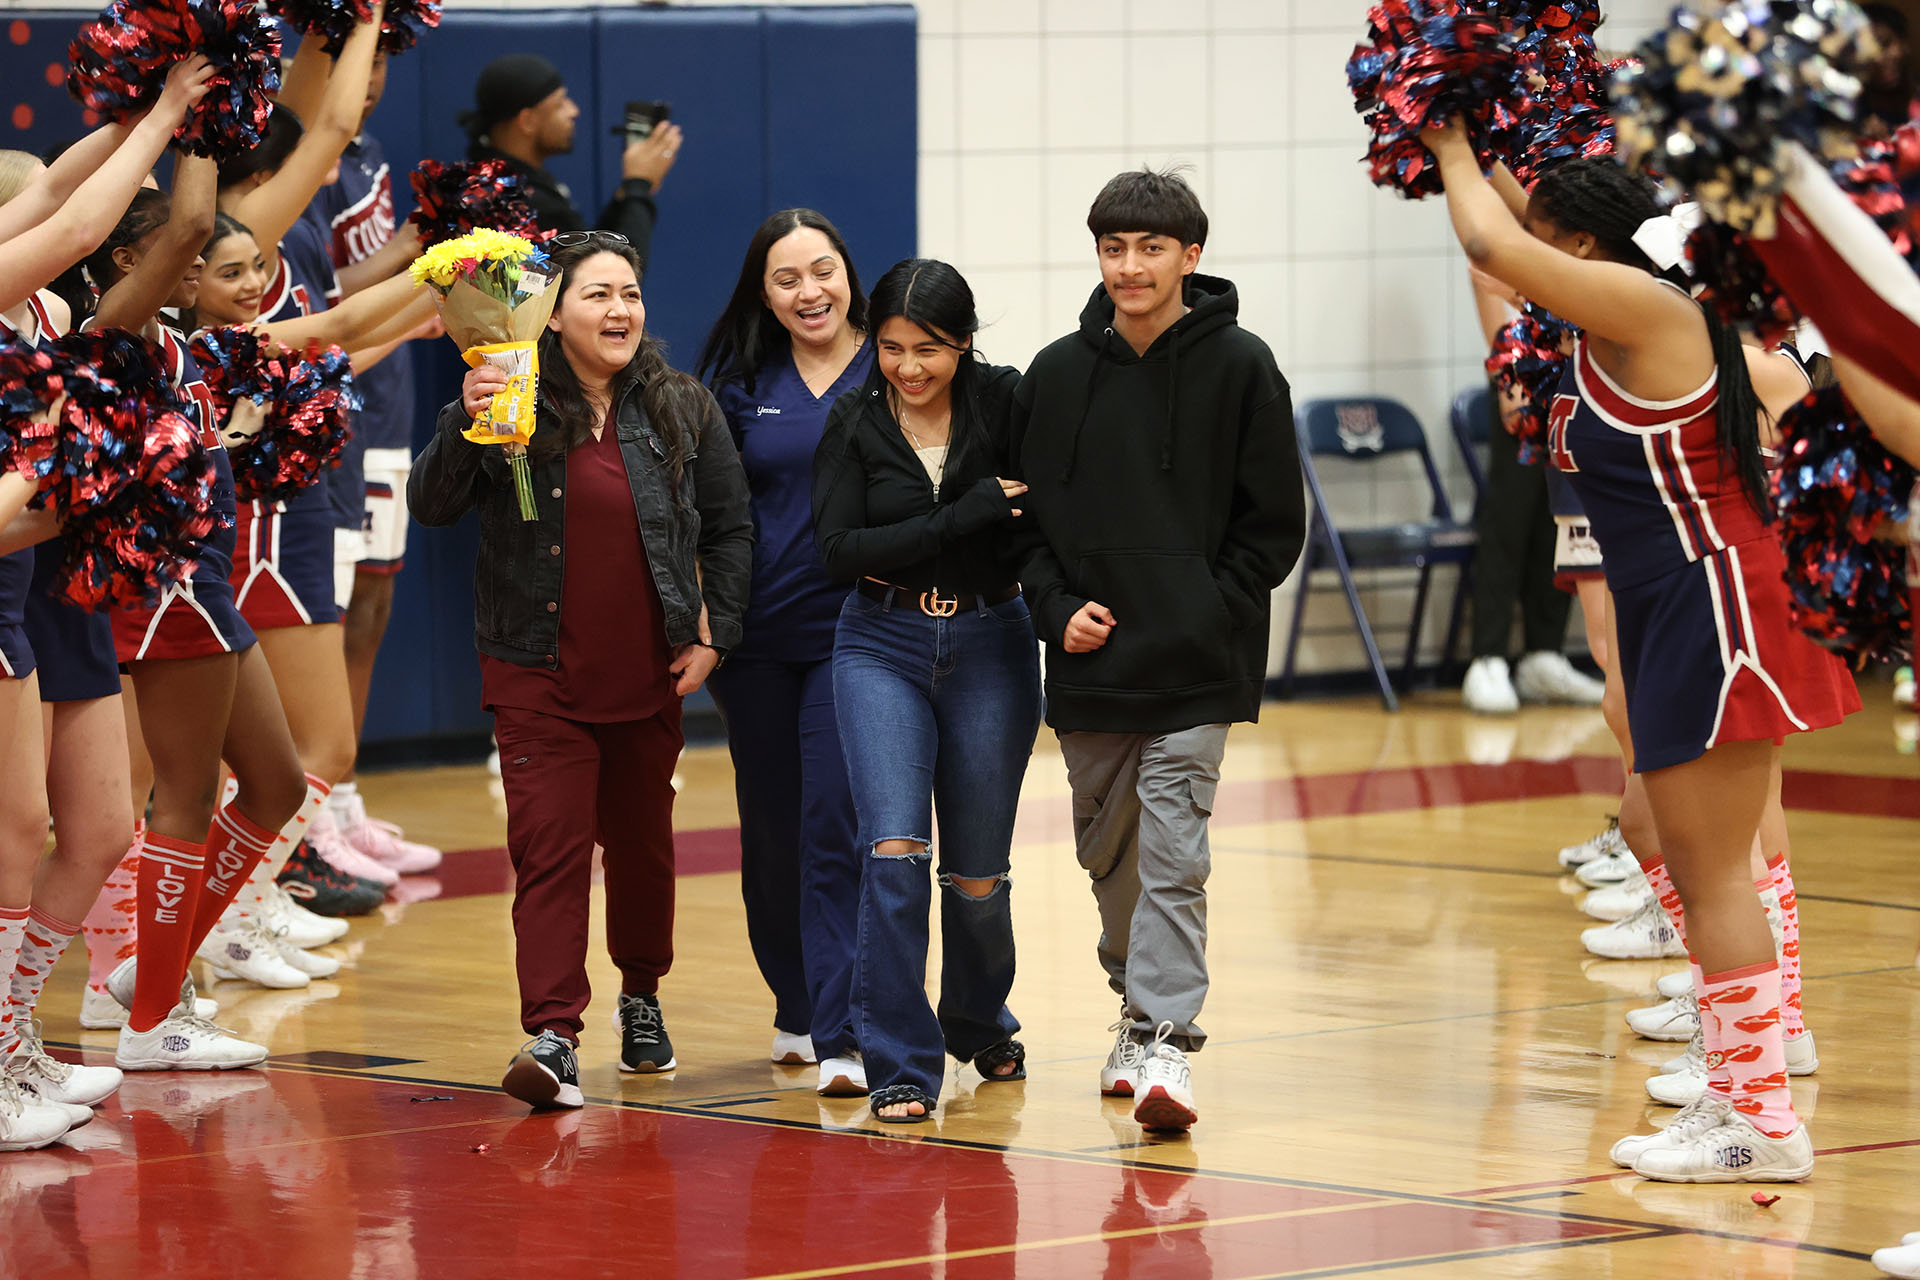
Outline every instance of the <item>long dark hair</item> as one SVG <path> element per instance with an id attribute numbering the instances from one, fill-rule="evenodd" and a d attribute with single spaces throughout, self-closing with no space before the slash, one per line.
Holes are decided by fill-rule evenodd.
<path id="1" fill-rule="evenodd" d="M 168 192 L 152 188 L 141 188 L 135 192 L 129 207 L 104 241 L 81 261 L 78 280 L 56 280 L 56 289 L 68 304 L 77 327 L 81 319 L 93 311 L 99 296 L 112 287 L 118 275 L 112 256 L 118 249 L 134 245 L 165 225 L 170 219 L 171 202 Z"/>
<path id="2" fill-rule="evenodd" d="M 791 208 L 777 212 L 763 222 L 750 241 L 733 293 L 705 342 L 697 367 L 699 374 L 715 383 L 737 380 L 750 394 L 755 390 L 757 374 L 774 357 L 790 348 L 790 335 L 765 305 L 763 294 L 766 261 L 772 245 L 798 229 L 809 228 L 822 232 L 844 265 L 849 291 L 847 321 L 857 333 L 870 333 L 868 299 L 862 290 L 853 260 L 838 229 L 825 216 L 810 208 Z"/>
<path id="3" fill-rule="evenodd" d="M 974 414 L 978 392 L 977 367 L 982 361 L 970 342 L 980 327 L 974 295 L 966 279 L 952 265 L 936 259 L 917 258 L 900 261 L 887 271 L 874 286 L 868 313 L 875 335 L 888 320 L 899 317 L 919 327 L 940 343 L 962 353 L 952 383 L 953 412 L 949 433 L 950 444 L 956 454 L 968 421 Z"/>
<path id="4" fill-rule="evenodd" d="M 1654 187 L 1645 177 L 1630 173 L 1611 157 L 1581 157 L 1546 170 L 1537 183 L 1530 199 L 1542 214 L 1564 230 L 1592 234 L 1605 258 L 1656 273 L 1654 265 L 1632 238 L 1643 222 L 1663 212 Z M 1710 305 L 1700 303 L 1717 369 L 1717 433 L 1722 465 L 1737 473 L 1749 499 L 1764 519 L 1772 516 L 1768 481 L 1760 450 L 1760 417 L 1765 411 L 1752 386 L 1739 331 L 1722 323 Z"/>
<path id="5" fill-rule="evenodd" d="M 202 248 L 202 256 L 210 256 L 212 249 L 223 240 L 235 235 L 253 236 L 252 229 L 227 212 L 220 211 L 215 213 L 214 228 Z M 182 330 L 190 334 L 203 326 L 196 308 L 184 309 L 180 313 Z"/>
<path id="6" fill-rule="evenodd" d="M 288 159 L 303 136 L 304 128 L 296 114 L 284 105 L 274 104 L 258 144 L 250 149 L 221 161 L 218 168 L 217 185 L 223 190 L 263 171 L 276 172 Z"/>
<path id="7" fill-rule="evenodd" d="M 666 466 L 677 496 L 686 461 L 695 449 L 711 398 L 698 379 L 667 364 L 665 345 L 644 330 L 629 365 L 611 381 L 610 391 L 615 405 L 633 382 L 639 383 L 648 420 L 667 450 Z M 563 455 L 590 437 L 600 420 L 564 352 L 559 333 L 549 328 L 539 337 L 539 400 L 552 419 L 551 427 L 544 421 L 527 449 L 538 460 Z M 581 263 L 600 254 L 611 254 L 630 263 L 638 280 L 642 269 L 640 257 L 627 243 L 596 234 L 585 242 L 551 249 L 551 257 L 563 273 L 555 286 L 563 299 Z"/>

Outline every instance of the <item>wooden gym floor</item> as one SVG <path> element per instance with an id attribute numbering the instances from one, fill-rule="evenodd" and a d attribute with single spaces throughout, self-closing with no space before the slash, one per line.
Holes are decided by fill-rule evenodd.
<path id="1" fill-rule="evenodd" d="M 1072 855 L 1063 767 L 1045 732 L 1028 776 L 1014 870 L 1020 973 L 1013 1002 L 1030 1054 L 1026 1085 L 984 1088 L 969 1067 L 950 1083 L 932 1125 L 879 1127 L 861 1102 L 817 1099 L 811 1071 L 768 1064 L 771 1005 L 749 958 L 738 894 L 731 775 L 724 748 L 693 749 L 683 763 L 678 959 L 662 997 L 681 1067 L 667 1078 L 620 1076 L 607 1012 L 617 983 L 602 956 L 582 1054 L 585 1111 L 534 1117 L 494 1088 L 518 1043 L 499 786 L 478 767 L 376 775 L 363 783 L 374 811 L 451 850 L 444 872 L 352 928 L 341 978 L 284 994 L 221 983 L 222 1023 L 274 1049 L 267 1072 L 134 1077 L 71 1147 L 0 1157 L 0 1251 L 6 1276 L 488 1277 L 533 1274 L 639 1277 L 1296 1277 L 1849 1277 L 1873 1275 L 1865 1255 L 1920 1227 L 1920 804 L 1913 718 L 1888 711 L 1884 685 L 1868 686 L 1869 710 L 1835 731 L 1789 743 L 1787 788 L 1805 938 L 1806 1009 L 1823 1065 L 1793 1089 L 1823 1156 L 1813 1177 L 1761 1208 L 1748 1187 L 1668 1187 L 1612 1169 L 1607 1146 L 1648 1122 L 1641 1081 L 1681 1047 L 1638 1041 L 1621 1022 L 1671 963 L 1595 961 L 1579 947 L 1578 890 L 1552 856 L 1603 823 L 1619 778 L 1598 713 L 1537 709 L 1503 722 L 1463 714 L 1456 695 L 1426 695 L 1395 717 L 1368 700 L 1277 705 L 1232 737 L 1213 827 L 1210 1042 L 1193 1071 L 1202 1121 L 1186 1139 L 1148 1138 L 1095 1089 L 1115 1010 L 1093 958 L 1094 907 Z M 79 948 L 57 971 L 44 1005 L 46 1039 L 105 1061 L 111 1035 L 78 1031 Z"/>

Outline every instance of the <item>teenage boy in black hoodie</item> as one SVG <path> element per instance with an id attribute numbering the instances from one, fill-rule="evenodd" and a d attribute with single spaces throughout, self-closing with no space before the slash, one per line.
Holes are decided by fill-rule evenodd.
<path id="1" fill-rule="evenodd" d="M 1148 1128 L 1187 1129 L 1197 1117 L 1186 1059 L 1206 1038 L 1195 1022 L 1207 993 L 1205 885 L 1210 865 L 1207 828 L 1230 722 L 1256 720 L 1266 677 L 1270 596 L 1298 559 L 1307 525 L 1288 385 L 1264 342 L 1237 326 L 1237 295 L 1229 281 L 1197 274 L 1208 218 L 1187 183 L 1173 172 L 1132 171 L 1110 180 L 1088 212 L 1103 279 L 1081 315 L 1079 330 L 1041 351 L 1016 392 L 1011 425 L 1017 472 L 1028 484 L 1021 579 L 1037 631 L 1046 646 L 1047 720 L 1058 735 L 1069 772 L 1079 860 L 1090 875 L 1102 922 L 1099 959 L 1124 1006 L 1119 1035 L 1102 1074 L 1102 1093 L 1136 1097 L 1135 1118 Z"/>

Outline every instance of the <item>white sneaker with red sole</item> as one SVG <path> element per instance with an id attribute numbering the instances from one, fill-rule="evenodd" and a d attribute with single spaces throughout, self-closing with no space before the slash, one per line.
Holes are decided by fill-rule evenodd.
<path id="1" fill-rule="evenodd" d="M 1145 1056 L 1137 1078 L 1134 1117 L 1146 1130 L 1185 1131 L 1198 1121 L 1191 1083 L 1190 1068 L 1184 1053 L 1166 1041 L 1174 1025 L 1169 1021 L 1160 1023 L 1154 1043 L 1145 1047 Z"/>

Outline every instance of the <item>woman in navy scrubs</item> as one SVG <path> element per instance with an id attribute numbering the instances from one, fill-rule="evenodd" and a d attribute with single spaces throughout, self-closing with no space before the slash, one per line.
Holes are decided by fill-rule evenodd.
<path id="1" fill-rule="evenodd" d="M 708 684 L 727 724 L 741 825 L 743 896 L 754 957 L 776 1001 L 773 1061 L 795 1065 L 820 1061 L 819 1092 L 833 1095 L 866 1093 L 850 1005 L 860 878 L 855 814 L 836 725 L 831 668 L 835 628 L 847 584 L 832 581 L 819 558 L 811 514 L 811 466 L 830 408 L 841 394 L 865 383 L 873 363 L 864 296 L 842 236 L 823 215 L 808 209 L 788 209 L 769 217 L 750 242 L 735 291 L 706 344 L 700 365 L 725 413 L 749 480 L 755 535 L 751 589 L 742 642 Z"/>

